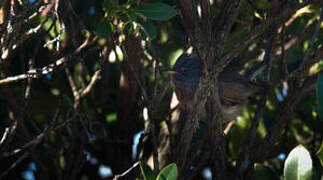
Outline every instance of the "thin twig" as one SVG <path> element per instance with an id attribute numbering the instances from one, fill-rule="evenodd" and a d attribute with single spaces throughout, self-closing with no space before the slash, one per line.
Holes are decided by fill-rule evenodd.
<path id="1" fill-rule="evenodd" d="M 95 72 L 91 78 L 90 82 L 85 89 L 84 89 L 79 93 L 80 97 L 81 98 L 82 98 L 88 94 L 92 89 L 96 83 L 99 79 L 101 74 L 102 68 L 103 70 L 105 63 L 106 65 L 107 58 L 107 54 L 110 54 L 107 51 L 107 47 L 105 47 L 102 52 L 103 54 L 103 58 L 100 62 L 99 69 L 95 71 Z"/>
<path id="2" fill-rule="evenodd" d="M 0 178 L 3 178 L 5 176 L 13 169 L 26 158 L 29 153 L 27 152 L 26 152 L 16 160 L 9 168 L 0 175 Z"/>
<path id="3" fill-rule="evenodd" d="M 281 69 L 283 80 L 286 80 L 288 77 L 289 72 L 288 70 L 287 63 L 285 55 L 285 25 L 283 22 L 281 30 L 281 57 L 282 65 Z"/>
<path id="4" fill-rule="evenodd" d="M 305 6 L 314 1 L 315 0 L 311 0 L 301 3 L 294 7 L 293 8 L 284 10 L 284 11 L 276 16 L 273 16 L 264 21 L 263 23 L 254 28 L 254 30 L 243 40 L 238 44 L 233 47 L 231 51 L 221 58 L 220 61 L 221 66 L 225 66 L 230 63 L 233 59 L 235 57 L 239 54 L 252 42 L 258 37 L 265 31 L 266 31 L 269 26 L 275 21 L 288 16 L 295 12 L 297 10 Z"/>
<path id="5" fill-rule="evenodd" d="M 76 109 L 78 107 L 80 99 L 79 93 L 77 89 L 76 85 L 72 76 L 66 64 L 67 63 L 64 63 L 64 67 L 65 73 L 67 77 L 69 83 L 73 94 L 74 100 L 74 108 Z"/>
<path id="6" fill-rule="evenodd" d="M 153 103 L 152 100 L 150 100 L 145 89 L 142 84 L 134 68 L 127 58 L 129 58 L 125 49 L 124 46 L 121 46 L 125 56 L 125 60 L 133 73 L 134 76 L 137 82 L 137 83 L 141 90 L 144 98 L 144 100 L 148 109 L 148 113 L 150 121 L 149 126 L 150 131 L 151 129 L 153 148 L 153 155 L 154 169 L 154 173 L 157 175 L 159 171 L 158 154 L 157 142 L 156 131 L 157 128 L 156 123 L 155 112 L 156 108 L 155 108 Z"/>
<path id="7" fill-rule="evenodd" d="M 291 113 L 294 111 L 294 108 L 300 100 L 303 97 L 308 93 L 314 90 L 318 74 L 316 74 L 306 78 L 302 86 L 293 89 L 280 105 L 279 112 L 275 120 L 273 125 L 269 130 L 265 138 L 265 140 L 260 143 L 253 146 L 253 155 L 251 160 L 255 162 L 256 161 L 262 161 L 268 156 L 268 152 L 272 152 L 270 151 L 274 146 L 275 148 L 275 143 L 280 136 L 282 131 L 290 118 Z M 322 71 L 318 72 L 322 74 Z"/>
<path id="8" fill-rule="evenodd" d="M 145 101 L 148 102 L 149 100 L 147 93 L 141 82 L 139 77 L 138 76 L 133 66 L 129 63 L 128 58 L 129 58 L 125 49 L 124 46 L 121 46 L 122 49 L 125 56 L 125 61 L 127 61 L 127 64 L 131 70 L 132 71 L 137 83 L 139 86 L 141 90 Z"/>
<path id="9" fill-rule="evenodd" d="M 313 58 L 310 58 L 310 54 L 313 49 L 314 43 L 320 29 L 323 18 L 323 3 L 321 3 L 321 13 L 318 21 L 317 22 L 312 36 L 307 49 L 305 52 L 303 59 L 300 65 L 297 70 L 296 70 L 290 74 L 290 77 L 297 76 L 298 79 L 300 79 L 299 82 L 301 83 L 305 82 L 303 81 L 310 67 L 315 63 L 316 63 L 317 59 Z M 317 51 L 322 51 L 322 48 L 321 48 Z"/>
<path id="10" fill-rule="evenodd" d="M 2 84 L 20 81 L 25 79 L 32 78 L 36 79 L 46 75 L 52 73 L 57 70 L 58 67 L 64 63 L 69 61 L 73 57 L 78 54 L 79 54 L 81 50 L 85 47 L 86 47 L 87 41 L 85 41 L 81 46 L 76 49 L 74 53 L 71 54 L 61 58 L 52 63 L 47 66 L 41 68 L 33 69 L 28 71 L 24 74 L 16 75 L 17 76 L 8 77 L 4 79 L 0 80 L 0 85 Z M 90 49 L 87 51 L 91 51 L 97 48 L 95 48 L 95 47 Z"/>
<path id="11" fill-rule="evenodd" d="M 264 14 L 265 14 L 262 9 L 258 8 L 256 4 L 251 0 L 247 0 L 247 1 L 254 10 L 260 15 L 263 20 L 265 16 Z"/>
<path id="12" fill-rule="evenodd" d="M 131 167 L 121 174 L 115 175 L 116 176 L 112 179 L 115 180 L 116 180 L 126 175 L 133 169 L 138 166 L 140 162 L 138 161 L 135 163 L 134 163 L 132 167 Z"/>
<path id="13" fill-rule="evenodd" d="M 157 94 L 157 90 L 159 77 L 159 63 L 160 61 L 156 58 L 149 54 L 149 52 L 144 48 L 146 48 L 145 44 L 142 43 L 143 49 L 143 51 L 145 55 L 149 61 L 152 61 L 153 71 L 154 69 L 154 88 L 153 95 L 153 99 L 155 98 Z"/>
<path id="14" fill-rule="evenodd" d="M 52 130 L 56 123 L 60 110 L 59 106 L 56 110 L 52 119 L 52 121 L 49 126 L 45 127 L 45 128 L 42 133 L 41 133 L 38 135 L 32 140 L 28 142 L 19 148 L 18 148 L 7 153 L 3 153 L 1 157 L 0 158 L 8 157 L 16 154 L 32 146 L 34 146 L 40 143 L 43 139 L 48 133 L 51 129 Z"/>
<path id="15" fill-rule="evenodd" d="M 236 167 L 236 179 L 239 179 L 243 171 L 249 165 L 244 164 L 247 159 L 248 161 L 251 154 L 250 153 L 250 148 L 254 143 L 256 132 L 263 114 L 268 95 L 271 89 L 265 88 L 260 100 L 258 104 L 257 110 L 253 119 L 251 128 L 249 130 L 248 135 L 244 144 L 242 153 L 239 155 L 238 160 Z M 266 83 L 267 82 L 269 82 L 271 65 L 272 59 L 274 41 L 277 34 L 277 25 L 273 24 L 269 30 L 268 32 L 269 34 L 269 39 L 267 44 L 264 58 L 263 62 L 267 65 L 267 67 L 264 74 Z"/>
<path id="16" fill-rule="evenodd" d="M 315 28 L 311 39 L 308 45 L 308 47 L 304 55 L 303 60 L 300 66 L 300 68 L 305 66 L 308 62 L 310 58 L 309 57 L 311 51 L 313 47 L 315 40 L 317 37 L 319 31 L 321 27 L 321 25 L 323 18 L 323 3 L 321 3 L 321 12 L 318 22 L 317 21 L 316 26 Z"/>

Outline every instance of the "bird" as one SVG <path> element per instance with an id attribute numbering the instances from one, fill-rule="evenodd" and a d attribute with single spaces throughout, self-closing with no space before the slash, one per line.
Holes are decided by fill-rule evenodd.
<path id="1" fill-rule="evenodd" d="M 175 93 L 179 101 L 181 106 L 189 110 L 192 108 L 193 104 L 194 95 L 199 83 L 199 81 L 202 75 L 202 63 L 198 55 L 194 54 L 186 54 L 184 53 L 177 59 L 172 69 L 168 72 L 170 77 L 171 82 L 173 85 Z M 243 107 L 247 105 L 249 96 L 254 92 L 255 86 L 250 80 L 243 76 L 238 73 L 231 70 L 225 69 L 219 74 L 218 79 L 218 86 L 220 99 L 224 114 L 227 119 L 231 120 L 235 117 L 241 113 Z"/>

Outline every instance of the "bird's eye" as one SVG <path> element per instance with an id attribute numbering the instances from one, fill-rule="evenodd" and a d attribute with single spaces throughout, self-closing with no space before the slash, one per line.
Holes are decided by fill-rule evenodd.
<path id="1" fill-rule="evenodd" d="M 181 67 L 180 69 L 182 73 L 186 73 L 187 72 L 187 68 Z"/>

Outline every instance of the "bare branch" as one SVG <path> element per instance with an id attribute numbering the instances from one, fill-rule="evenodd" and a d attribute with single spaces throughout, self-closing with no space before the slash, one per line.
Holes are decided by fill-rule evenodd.
<path id="1" fill-rule="evenodd" d="M 14 155 L 31 147 L 31 146 L 35 146 L 35 145 L 39 144 L 48 133 L 51 129 L 52 130 L 57 120 L 58 114 L 59 116 L 60 108 L 58 107 L 55 112 L 53 117 L 52 120 L 51 124 L 44 129 L 42 133 L 41 133 L 32 140 L 28 142 L 19 148 L 16 149 L 11 151 L 12 152 L 3 153 L 0 158 L 2 158 Z"/>
<path id="2" fill-rule="evenodd" d="M 216 22 L 213 29 L 214 33 L 216 33 L 215 37 L 216 47 L 215 52 L 216 50 L 216 55 L 218 58 L 222 56 L 224 45 L 230 33 L 232 27 L 236 20 L 239 13 L 240 8 L 241 4 L 241 0 L 237 1 L 226 1 L 224 2 L 224 6 L 219 17 L 216 20 Z"/>
<path id="3" fill-rule="evenodd" d="M 112 179 L 115 180 L 119 179 L 126 175 L 133 169 L 139 165 L 139 161 L 135 162 L 137 163 L 134 163 L 132 167 L 131 167 L 127 170 L 121 174 L 115 175 L 116 176 Z"/>
<path id="4" fill-rule="evenodd" d="M 85 48 L 88 44 L 88 38 L 82 45 L 75 50 L 75 52 L 67 56 L 61 58 L 55 61 L 54 63 L 50 64 L 49 65 L 42 68 L 33 69 L 28 71 L 24 74 L 21 74 L 16 76 L 8 77 L 4 79 L 0 80 L 0 85 L 3 84 L 14 82 L 30 78 L 39 78 L 44 76 L 57 70 L 58 67 L 64 63 L 68 62 L 71 59 L 76 55 L 78 55 L 84 47 Z M 89 52 L 97 48 L 93 48 L 88 50 Z"/>
<path id="5" fill-rule="evenodd" d="M 16 160 L 9 168 L 0 175 L 0 178 L 3 178 L 5 176 L 12 170 L 20 163 L 25 159 L 26 159 L 29 153 L 27 152 L 26 152 Z"/>
<path id="6" fill-rule="evenodd" d="M 243 40 L 238 44 L 234 46 L 230 52 L 221 58 L 219 64 L 224 67 L 228 64 L 252 42 L 264 32 L 271 24 L 277 20 L 284 18 L 291 15 L 292 14 L 297 10 L 305 6 L 314 1 L 315 0 L 308 0 L 310 1 L 303 2 L 292 8 L 284 10 L 283 12 L 275 16 L 273 16 L 264 21 L 263 23 L 254 28 L 254 30 Z"/>
<path id="7" fill-rule="evenodd" d="M 140 80 L 140 79 L 134 68 L 128 61 L 128 56 L 124 47 L 125 46 L 121 46 L 123 50 L 124 56 L 125 54 L 125 59 L 127 62 L 127 64 L 130 68 L 133 73 L 133 75 L 134 75 L 138 85 L 139 85 L 139 86 L 141 90 L 145 101 L 148 102 L 149 102 L 149 99 L 146 91 Z"/>

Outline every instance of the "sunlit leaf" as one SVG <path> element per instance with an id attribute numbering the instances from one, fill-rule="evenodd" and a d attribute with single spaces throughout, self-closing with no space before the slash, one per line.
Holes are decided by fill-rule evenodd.
<path id="1" fill-rule="evenodd" d="M 117 114 L 115 113 L 110 113 L 112 114 L 108 114 L 106 117 L 107 124 L 108 123 L 110 123 L 116 121 L 117 117 Z"/>
<path id="2" fill-rule="evenodd" d="M 323 69 L 323 61 L 320 61 L 318 62 L 317 71 L 319 71 Z"/>
<path id="3" fill-rule="evenodd" d="M 157 180 L 176 180 L 178 176 L 178 171 L 177 167 L 175 163 L 172 163 L 168 165 L 161 170 L 157 177 Z"/>
<path id="4" fill-rule="evenodd" d="M 140 162 L 140 166 L 141 172 L 144 178 L 144 180 L 155 180 L 155 176 L 153 172 L 149 166 L 145 163 L 144 162 Z"/>
<path id="5" fill-rule="evenodd" d="M 322 166 L 323 166 L 323 143 L 322 141 L 320 148 L 317 152 L 316 154 L 319 159 Z"/>
<path id="6" fill-rule="evenodd" d="M 60 156 L 59 159 L 59 164 L 62 169 L 65 169 L 66 164 L 64 156 Z"/>
<path id="7" fill-rule="evenodd" d="M 301 145 L 299 145 L 293 149 L 289 154 L 284 164 L 284 179 L 287 180 L 310 180 L 312 176 L 312 160 L 309 153 L 306 148 Z"/>
<path id="8" fill-rule="evenodd" d="M 273 171 L 273 169 L 267 166 L 257 163 L 256 163 L 254 167 L 254 179 L 257 180 L 280 180 L 279 176 Z"/>
<path id="9" fill-rule="evenodd" d="M 149 19 L 156 20 L 167 20 L 171 18 L 176 15 L 176 11 L 171 7 L 170 6 L 163 3 L 152 3 L 148 4 L 144 4 L 131 8 L 131 10 L 144 16 Z"/>

